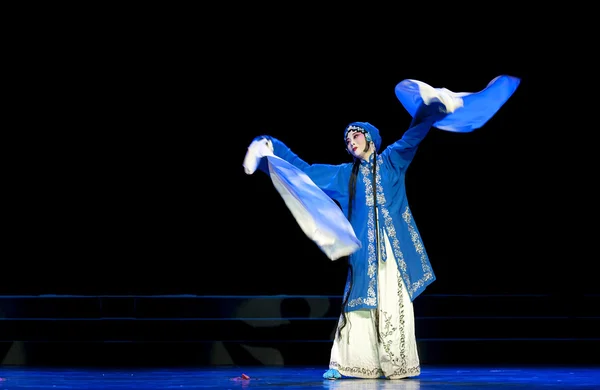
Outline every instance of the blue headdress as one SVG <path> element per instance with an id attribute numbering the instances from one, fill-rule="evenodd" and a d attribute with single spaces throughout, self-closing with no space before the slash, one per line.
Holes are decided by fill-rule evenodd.
<path id="1" fill-rule="evenodd" d="M 364 133 L 365 137 L 368 142 L 373 141 L 374 143 L 376 152 L 379 152 L 379 148 L 381 147 L 382 139 L 379 133 L 379 130 L 374 126 L 367 122 L 352 122 L 345 128 L 344 135 L 344 143 L 346 140 L 346 138 L 349 131 L 356 131 Z"/>

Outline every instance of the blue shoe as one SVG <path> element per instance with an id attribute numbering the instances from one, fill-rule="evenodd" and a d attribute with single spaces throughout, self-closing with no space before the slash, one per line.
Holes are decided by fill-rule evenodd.
<path id="1" fill-rule="evenodd" d="M 341 375 L 338 370 L 334 369 L 330 369 L 323 374 L 323 378 L 326 379 L 333 380 L 342 378 L 341 377 Z"/>

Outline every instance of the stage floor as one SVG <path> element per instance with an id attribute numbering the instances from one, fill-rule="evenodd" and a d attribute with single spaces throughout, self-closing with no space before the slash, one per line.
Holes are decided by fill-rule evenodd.
<path id="1" fill-rule="evenodd" d="M 42 368 L 7 367 L 0 367 L 0 389 L 184 389 L 281 389 L 398 389 L 415 390 L 458 389 L 479 390 L 558 389 L 562 390 L 575 389 L 600 389 L 600 367 L 479 367 L 463 366 L 441 367 L 424 366 L 419 377 L 392 381 L 383 379 L 354 379 L 326 380 L 322 379 L 324 367 L 229 367 L 167 368 Z"/>

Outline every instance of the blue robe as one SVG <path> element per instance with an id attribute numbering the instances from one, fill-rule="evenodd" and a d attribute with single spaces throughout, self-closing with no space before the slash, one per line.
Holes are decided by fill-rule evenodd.
<path id="1" fill-rule="evenodd" d="M 432 126 L 442 130 L 457 132 L 469 132 L 481 127 L 495 114 L 517 89 L 521 79 L 507 75 L 500 75 L 489 82 L 486 88 L 478 92 L 462 92 L 456 93 L 444 88 L 434 88 L 418 80 L 405 79 L 396 86 L 396 96 L 413 118 L 413 123 L 400 140 L 389 146 L 376 157 L 376 181 L 372 181 L 374 160 L 361 162 L 351 220 L 351 227 L 347 226 L 348 208 L 348 185 L 352 169 L 352 163 L 337 165 L 315 164 L 309 165 L 295 154 L 281 141 L 271 138 L 273 153 L 278 159 L 272 160 L 268 153 L 256 150 L 247 155 L 248 159 L 247 173 L 251 174 L 254 170 L 253 165 L 264 155 L 271 164 L 269 168 L 261 168 L 270 175 L 286 202 L 309 237 L 333 260 L 349 252 L 349 262 L 353 269 L 352 289 L 350 290 L 350 273 L 344 296 L 350 295 L 346 310 L 372 309 L 377 307 L 377 261 L 385 261 L 390 254 L 395 257 L 401 275 L 412 301 L 424 291 L 435 279 L 428 257 L 407 201 L 405 186 L 405 174 L 415 155 L 418 146 Z M 444 105 L 447 114 L 437 118 L 419 119 L 419 109 L 428 106 L 435 99 Z M 358 126 L 365 128 L 373 138 L 377 151 L 382 142 L 378 130 L 368 123 L 356 122 Z M 341 206 L 343 215 L 336 215 L 338 210 L 326 202 L 327 195 Z M 384 231 L 390 241 L 393 253 L 385 253 Z M 281 160 L 293 165 L 297 170 L 283 164 L 279 164 Z M 315 183 L 309 183 L 303 178 L 304 173 Z M 313 184 L 319 187 L 324 193 L 316 192 Z M 426 110 L 420 113 L 434 114 Z"/>
<path id="2" fill-rule="evenodd" d="M 377 163 L 375 187 L 372 182 L 375 159 L 373 154 L 370 161 L 362 161 L 357 178 L 355 198 L 350 222 L 358 239 L 361 243 L 361 247 L 349 256 L 349 262 L 353 269 L 353 284 L 346 310 L 373 309 L 377 307 L 377 240 L 379 237 L 380 260 L 385 261 L 389 255 L 395 256 L 401 275 L 412 300 L 422 293 L 428 285 L 436 279 L 407 200 L 405 185 L 406 172 L 416 153 L 418 146 L 430 130 L 432 122 L 426 121 L 409 128 L 400 139 L 376 155 Z M 326 194 L 340 204 L 344 216 L 348 217 L 348 187 L 353 163 L 335 165 L 306 163 L 279 140 L 272 138 L 274 155 L 288 162 L 302 171 Z M 393 249 L 392 255 L 385 253 L 383 230 L 387 235 Z M 375 215 L 373 194 L 376 190 L 377 215 Z M 379 228 L 378 237 L 376 233 L 376 216 Z M 345 296 L 349 287 L 347 283 Z"/>

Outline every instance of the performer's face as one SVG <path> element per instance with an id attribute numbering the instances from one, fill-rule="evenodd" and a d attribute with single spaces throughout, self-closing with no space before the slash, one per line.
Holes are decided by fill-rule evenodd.
<path id="1" fill-rule="evenodd" d="M 364 160 L 368 158 L 372 152 L 373 148 L 369 146 L 364 133 L 357 131 L 352 130 L 347 133 L 346 142 L 348 151 L 355 157 Z"/>

